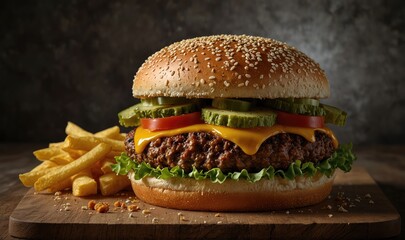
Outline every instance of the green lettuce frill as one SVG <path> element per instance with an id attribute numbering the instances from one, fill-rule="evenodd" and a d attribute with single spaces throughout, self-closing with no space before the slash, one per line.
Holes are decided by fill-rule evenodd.
<path id="1" fill-rule="evenodd" d="M 192 178 L 197 180 L 208 179 L 216 183 L 222 183 L 227 179 L 231 179 L 235 180 L 244 179 L 250 182 L 256 182 L 262 179 L 271 179 L 277 176 L 291 180 L 298 176 L 313 176 L 318 172 L 319 172 L 329 177 L 333 174 L 334 170 L 338 168 L 346 172 L 350 171 L 352 164 L 356 158 L 356 157 L 352 151 L 352 147 L 351 143 L 346 145 L 342 145 L 333 153 L 331 157 L 317 164 L 310 162 L 303 163 L 298 160 L 290 164 L 287 170 L 276 170 L 271 166 L 256 173 L 250 173 L 245 169 L 239 172 L 228 173 L 224 173 L 218 168 L 214 168 L 208 171 L 198 170 L 194 168 L 191 172 L 187 173 L 184 170 L 177 166 L 170 169 L 168 167 L 162 168 L 155 168 L 144 162 L 140 163 L 135 162 L 125 153 L 115 157 L 117 164 L 112 165 L 112 170 L 118 174 L 125 175 L 133 170 L 135 181 L 147 176 L 163 179 L 168 179 L 173 177 Z"/>

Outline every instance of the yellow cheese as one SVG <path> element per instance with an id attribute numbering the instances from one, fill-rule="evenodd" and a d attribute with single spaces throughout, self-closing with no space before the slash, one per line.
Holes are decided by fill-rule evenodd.
<path id="1" fill-rule="evenodd" d="M 142 127 L 137 127 L 134 139 L 135 151 L 140 154 L 144 149 L 152 140 L 162 137 L 167 137 L 192 132 L 211 132 L 219 135 L 223 138 L 232 142 L 239 146 L 246 154 L 251 155 L 255 154 L 266 139 L 280 133 L 290 133 L 299 135 L 311 142 L 315 142 L 315 131 L 321 131 L 330 136 L 336 149 L 339 146 L 336 138 L 331 130 L 327 128 L 306 128 L 285 126 L 276 124 L 270 127 L 240 128 L 234 128 L 205 124 L 198 124 L 176 129 L 159 131 L 153 132 Z"/>

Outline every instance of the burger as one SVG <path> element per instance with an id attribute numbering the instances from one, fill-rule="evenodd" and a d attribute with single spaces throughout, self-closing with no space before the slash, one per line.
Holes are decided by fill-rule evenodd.
<path id="1" fill-rule="evenodd" d="M 344 125 L 347 114 L 338 108 L 320 103 L 320 99 L 328 97 L 330 92 L 329 84 L 324 72 L 316 62 L 300 51 L 284 43 L 268 38 L 240 35 L 217 35 L 183 40 L 166 47 L 149 57 L 139 69 L 134 78 L 132 91 L 134 97 L 140 99 L 138 103 L 118 113 L 120 125 L 133 128 L 127 135 L 125 142 L 126 152 L 117 157 L 113 170 L 118 174 L 128 175 L 135 193 L 140 200 L 156 206 L 187 210 L 216 211 L 265 211 L 301 207 L 319 203 L 330 194 L 334 178 L 338 169 L 348 172 L 355 158 L 350 145 L 339 145 L 337 138 L 325 124 Z"/>

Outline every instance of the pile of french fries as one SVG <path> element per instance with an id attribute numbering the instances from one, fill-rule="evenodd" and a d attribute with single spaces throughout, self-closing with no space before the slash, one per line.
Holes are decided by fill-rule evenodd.
<path id="1" fill-rule="evenodd" d="M 131 184 L 127 176 L 116 175 L 111 169 L 111 165 L 115 163 L 114 156 L 120 155 L 125 149 L 124 142 L 125 134 L 121 133 L 118 125 L 93 134 L 83 129 L 72 122 L 68 122 L 65 131 L 67 135 L 66 139 L 62 142 L 54 143 L 50 143 L 48 148 L 38 150 L 33 153 L 41 163 L 29 172 L 18 175 L 21 181 L 27 187 L 34 187 L 37 192 L 46 190 L 49 192 L 56 192 L 67 189 L 71 189 L 73 195 L 82 197 L 96 194 L 99 192 L 105 196 L 114 194 L 124 189 Z"/>

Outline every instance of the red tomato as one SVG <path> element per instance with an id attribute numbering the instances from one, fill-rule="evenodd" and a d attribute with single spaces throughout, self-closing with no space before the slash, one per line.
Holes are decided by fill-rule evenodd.
<path id="1" fill-rule="evenodd" d="M 277 112 L 277 123 L 283 125 L 300 127 L 309 128 L 320 128 L 324 127 L 324 117 L 322 116 L 311 116 L 295 114 L 283 112 Z"/>
<path id="2" fill-rule="evenodd" d="M 201 112 L 192 112 L 194 113 L 185 114 L 177 116 L 174 116 L 162 118 L 144 118 L 140 119 L 141 125 L 144 128 L 153 131 L 167 130 L 172 129 L 184 127 L 195 124 L 204 123 L 201 119 Z"/>

